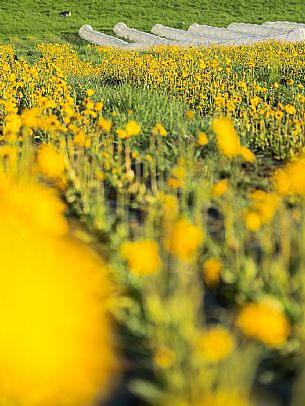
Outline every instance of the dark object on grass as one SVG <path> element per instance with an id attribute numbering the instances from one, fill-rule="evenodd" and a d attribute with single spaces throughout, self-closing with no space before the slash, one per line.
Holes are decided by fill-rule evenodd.
<path id="1" fill-rule="evenodd" d="M 67 10 L 60 12 L 59 15 L 65 17 L 70 17 L 72 15 L 71 11 L 68 11 Z"/>

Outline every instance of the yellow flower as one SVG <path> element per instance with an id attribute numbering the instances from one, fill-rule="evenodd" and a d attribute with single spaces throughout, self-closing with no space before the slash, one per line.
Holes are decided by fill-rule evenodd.
<path id="1" fill-rule="evenodd" d="M 87 89 L 86 94 L 89 96 L 87 97 L 91 97 L 94 93 L 94 90 L 90 88 L 91 89 Z"/>
<path id="2" fill-rule="evenodd" d="M 182 179 L 185 178 L 186 174 L 186 170 L 184 166 L 182 165 L 177 165 L 179 166 L 175 166 L 171 171 L 171 175 L 178 179 Z"/>
<path id="3" fill-rule="evenodd" d="M 297 195 L 305 197 L 305 161 L 303 157 L 297 160 L 289 163 L 282 169 L 278 169 L 275 173 L 273 178 L 275 187 L 277 192 L 281 195 L 285 196 L 292 195 Z"/>
<path id="4" fill-rule="evenodd" d="M 278 195 L 274 193 L 267 193 L 261 190 L 257 190 L 250 194 L 251 202 L 250 209 L 258 214 L 260 218 L 261 223 L 264 224 L 270 223 L 273 218 L 280 203 L 280 199 Z"/>
<path id="5" fill-rule="evenodd" d="M 226 193 L 229 187 L 229 184 L 228 179 L 224 179 L 214 184 L 211 191 L 211 195 L 214 197 L 220 197 Z"/>
<path id="6" fill-rule="evenodd" d="M 182 219 L 177 221 L 167 230 L 167 234 L 164 241 L 164 245 L 167 250 L 178 258 L 182 261 L 189 262 L 193 262 L 196 252 L 203 241 L 203 232 L 195 225 L 191 223 L 186 219 Z"/>
<path id="7" fill-rule="evenodd" d="M 278 110 L 276 110 L 274 116 L 277 120 L 281 120 L 283 117 L 284 113 L 282 111 Z"/>
<path id="8" fill-rule="evenodd" d="M 220 276 L 220 272 L 222 268 L 223 265 L 219 258 L 213 257 L 205 261 L 203 265 L 203 272 L 204 280 L 208 286 L 215 286 L 219 284 Z"/>
<path id="9" fill-rule="evenodd" d="M 94 110 L 98 112 L 102 110 L 104 106 L 105 105 L 101 102 L 97 102 L 96 104 L 95 102 Z"/>
<path id="10" fill-rule="evenodd" d="M 176 189 L 184 186 L 186 174 L 186 170 L 184 166 L 184 161 L 180 161 L 182 162 L 178 162 L 178 165 L 173 167 L 171 171 L 171 175 L 168 179 L 167 182 L 168 186 L 172 189 Z"/>
<path id="11" fill-rule="evenodd" d="M 28 189 L 10 184 L 5 193 L 0 193 L 0 243 L 1 247 L 0 266 L 0 316 L 1 320 L 0 349 L 0 397 L 8 404 L 17 404 L 21 406 L 80 406 L 86 404 L 91 404 L 107 391 L 109 380 L 115 372 L 111 328 L 107 315 L 107 302 L 110 290 L 105 268 L 92 253 L 66 236 L 64 231 L 67 227 L 63 217 L 58 218 L 57 206 L 61 204 L 55 196 L 39 187 L 37 193 L 36 186 Z M 53 220 L 59 228 L 54 232 Z M 46 210 L 37 207 L 47 205 Z M 62 221 L 66 227 L 57 224 Z"/>
<path id="12" fill-rule="evenodd" d="M 19 115 L 15 114 L 10 114 L 6 116 L 5 121 L 5 126 L 3 130 L 3 134 L 9 142 L 15 141 L 18 132 L 19 132 L 22 122 L 22 121 Z"/>
<path id="13" fill-rule="evenodd" d="M 256 161 L 256 158 L 254 153 L 249 149 L 247 147 L 241 146 L 240 149 L 240 154 L 247 162 L 251 162 L 251 163 Z"/>
<path id="14" fill-rule="evenodd" d="M 251 211 L 246 214 L 246 225 L 247 229 L 254 232 L 259 230 L 260 229 L 262 224 L 261 217 L 257 212 L 256 212 Z"/>
<path id="15" fill-rule="evenodd" d="M 217 145 L 219 150 L 226 156 L 230 158 L 237 157 L 240 153 L 240 142 L 238 137 L 230 120 L 226 118 L 219 118 L 213 121 L 212 127 L 216 134 L 217 138 Z"/>
<path id="16" fill-rule="evenodd" d="M 25 186 L 12 184 L 6 180 L 1 180 L 0 191 L 1 198 L 0 201 L 0 213 L 14 213 L 10 217 L 11 226 L 19 227 L 19 231 L 23 228 L 42 233 L 55 236 L 62 236 L 66 234 L 68 230 L 67 224 L 63 215 L 65 207 L 64 203 L 57 199 L 54 189 L 44 188 L 38 185 Z M 0 220 L 0 226 L 6 220 L 4 215 Z"/>
<path id="17" fill-rule="evenodd" d="M 281 346 L 285 343 L 290 332 L 289 324 L 287 319 L 276 302 L 266 301 L 259 303 L 251 303 L 246 305 L 240 312 L 237 317 L 236 322 L 237 327 L 239 327 L 243 333 L 251 337 L 258 339 L 268 346 L 275 347 Z"/>
<path id="18" fill-rule="evenodd" d="M 229 356 L 232 352 L 235 346 L 234 340 L 232 336 L 226 329 L 221 326 L 217 326 L 205 331 L 200 334 L 199 343 L 198 343 L 200 354 L 205 361 L 213 363 L 221 361 Z"/>
<path id="19" fill-rule="evenodd" d="M 132 120 L 128 122 L 125 127 L 125 130 L 128 137 L 132 136 L 136 136 L 136 135 L 140 134 L 141 130 L 141 126 L 134 120 Z"/>
<path id="20" fill-rule="evenodd" d="M 208 143 L 208 138 L 205 132 L 199 132 L 198 137 L 198 144 L 202 146 L 207 145 Z"/>
<path id="21" fill-rule="evenodd" d="M 127 133 L 126 131 L 121 129 L 117 129 L 116 132 L 118 136 L 119 139 L 125 139 L 127 137 Z"/>
<path id="22" fill-rule="evenodd" d="M 165 346 L 162 346 L 157 349 L 153 357 L 154 362 L 158 367 L 162 369 L 166 369 L 172 366 L 174 362 L 176 357 L 174 352 L 169 348 Z"/>
<path id="23" fill-rule="evenodd" d="M 168 134 L 166 130 L 162 124 L 158 122 L 159 123 L 156 123 L 152 130 L 152 134 L 155 135 L 160 135 L 164 137 Z"/>
<path id="24" fill-rule="evenodd" d="M 62 177 L 65 169 L 65 164 L 63 155 L 57 151 L 55 149 L 51 144 L 46 144 L 41 146 L 38 150 L 36 162 L 37 162 L 38 169 L 41 174 L 52 180 L 55 180 Z"/>
<path id="25" fill-rule="evenodd" d="M 185 112 L 185 116 L 188 120 L 192 120 L 195 116 L 195 115 L 194 111 L 190 110 L 188 110 Z"/>
<path id="26" fill-rule="evenodd" d="M 97 180 L 103 181 L 105 178 L 105 173 L 101 170 L 99 169 L 100 168 L 96 169 L 95 175 Z"/>
<path id="27" fill-rule="evenodd" d="M 159 271 L 162 265 L 161 260 L 159 253 L 158 245 L 155 241 L 149 240 L 140 240 L 132 242 L 132 241 L 123 243 L 120 250 L 122 257 L 127 260 L 129 266 L 130 272 L 139 275 L 145 276 Z"/>
<path id="28" fill-rule="evenodd" d="M 169 179 L 168 177 L 167 184 L 170 189 L 177 189 L 183 186 L 184 185 L 184 181 L 180 179 L 175 179 L 177 178 L 170 177 Z"/>
<path id="29" fill-rule="evenodd" d="M 40 122 L 39 115 L 39 110 L 36 108 L 35 108 L 28 110 L 24 110 L 21 115 L 22 125 L 23 125 L 29 128 L 34 128 L 32 129 L 39 127 Z"/>
<path id="30" fill-rule="evenodd" d="M 178 200 L 176 196 L 171 194 L 166 194 L 160 193 L 158 197 L 162 205 L 162 209 L 164 216 L 165 220 L 172 219 L 176 218 L 178 214 L 179 210 L 179 204 Z"/>
<path id="31" fill-rule="evenodd" d="M 102 130 L 104 133 L 108 134 L 110 132 L 112 125 L 112 124 L 111 120 L 105 119 L 104 118 L 98 121 L 98 125 Z"/>
<path id="32" fill-rule="evenodd" d="M 296 113 L 296 108 L 293 106 L 289 104 L 288 103 L 285 107 L 285 111 L 289 114 L 292 115 Z"/>

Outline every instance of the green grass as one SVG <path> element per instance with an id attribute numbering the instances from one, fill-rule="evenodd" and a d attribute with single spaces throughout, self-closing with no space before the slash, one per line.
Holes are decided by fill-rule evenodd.
<path id="1" fill-rule="evenodd" d="M 288 4 L 281 0 L 226 0 L 219 2 L 212 0 L 169 0 L 165 2 L 161 0 L 156 0 L 152 2 L 148 0 L 140 0 L 133 2 L 122 0 L 115 1 L 105 0 L 85 0 L 81 1 L 73 0 L 0 0 L 0 42 L 5 43 L 12 42 L 19 46 L 26 46 L 30 43 L 41 42 L 58 42 L 65 41 L 73 43 L 79 43 L 77 33 L 81 25 L 88 24 L 101 31 L 110 33 L 113 27 L 117 22 L 122 21 L 136 28 L 149 31 L 156 22 L 180 28 L 186 28 L 193 22 L 218 26 L 225 26 L 233 21 L 259 23 L 268 20 L 286 20 L 300 22 L 305 22 L 305 15 L 304 0 L 291 0 Z M 70 10 L 73 14 L 68 18 L 60 17 L 58 13 L 64 10 Z"/>

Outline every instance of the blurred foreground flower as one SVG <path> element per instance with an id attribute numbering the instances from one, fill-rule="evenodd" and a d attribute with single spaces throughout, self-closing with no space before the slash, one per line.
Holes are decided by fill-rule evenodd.
<path id="1" fill-rule="evenodd" d="M 171 367 L 175 360 L 176 356 L 174 352 L 169 348 L 165 346 L 161 346 L 163 347 L 158 348 L 153 357 L 154 362 L 159 368 L 164 369 Z"/>
<path id="2" fill-rule="evenodd" d="M 253 163 L 256 159 L 255 155 L 247 147 L 241 146 L 239 138 L 235 131 L 234 127 L 232 123 L 229 119 L 224 117 L 220 117 L 213 121 L 212 127 L 216 134 L 217 138 L 217 146 L 220 152 L 222 152 L 226 157 L 233 158 L 239 156 L 243 157 L 245 161 Z"/>
<path id="3" fill-rule="evenodd" d="M 247 304 L 241 311 L 237 317 L 236 324 L 244 334 L 257 339 L 261 341 L 268 346 L 273 347 L 281 346 L 285 343 L 290 332 L 290 327 L 288 321 L 282 311 L 277 305 L 277 302 L 266 301 L 266 302 Z"/>
<path id="4" fill-rule="evenodd" d="M 208 144 L 208 138 L 206 134 L 207 133 L 200 131 L 202 132 L 199 132 L 197 140 L 199 145 L 203 146 Z"/>
<path id="5" fill-rule="evenodd" d="M 51 180 L 56 180 L 62 177 L 64 173 L 65 168 L 65 164 L 63 155 L 56 151 L 56 149 L 51 145 L 43 145 L 38 149 L 37 158 L 37 164 L 39 172 L 47 178 Z"/>
<path id="6" fill-rule="evenodd" d="M 269 224 L 272 220 L 278 208 L 280 203 L 280 199 L 278 195 L 274 193 L 267 193 L 262 190 L 256 190 L 250 194 L 251 203 L 245 213 L 246 227 L 251 231 L 258 231 L 262 225 Z"/>
<path id="7" fill-rule="evenodd" d="M 121 254 L 128 262 L 129 267 L 131 272 L 135 274 L 142 275 L 148 275 L 155 272 L 159 271 L 161 267 L 161 260 L 159 255 L 158 246 L 156 242 L 151 240 L 139 240 L 141 241 L 127 242 L 123 243 L 121 247 Z"/>
<path id="8" fill-rule="evenodd" d="M 283 168 L 276 171 L 274 175 L 274 182 L 276 190 L 280 195 L 286 196 L 293 195 L 297 195 L 305 197 L 305 158 L 301 157 L 300 159 L 294 161 L 287 164 Z"/>
<path id="9" fill-rule="evenodd" d="M 233 336 L 224 328 L 220 326 L 216 326 L 200 334 L 199 346 L 200 354 L 206 362 L 212 362 L 210 363 L 218 362 L 226 358 L 231 354 L 233 350 L 235 345 Z"/>
<path id="10" fill-rule="evenodd" d="M 220 197 L 224 195 L 227 191 L 229 187 L 229 184 L 228 179 L 223 179 L 214 184 L 211 190 L 211 195 L 214 197 Z"/>
<path id="11" fill-rule="evenodd" d="M 204 237 L 203 233 L 200 228 L 185 219 L 182 219 L 175 222 L 172 227 L 169 227 L 166 237 L 164 241 L 165 248 L 171 253 L 175 255 L 179 260 L 186 262 L 193 262 L 196 252 L 200 245 L 203 241 Z"/>
<path id="12" fill-rule="evenodd" d="M 219 150 L 225 155 L 230 158 L 238 156 L 240 152 L 240 142 L 238 137 L 230 120 L 226 118 L 217 118 L 213 123 L 212 127 L 216 134 L 217 138 L 217 145 Z"/>
<path id="13" fill-rule="evenodd" d="M 126 124 L 125 129 L 128 138 L 129 137 L 139 135 L 141 131 L 141 125 L 136 122 L 135 120 L 131 120 Z"/>
<path id="14" fill-rule="evenodd" d="M 220 272 L 223 266 L 223 265 L 219 258 L 213 257 L 206 260 L 203 265 L 203 272 L 204 280 L 209 287 L 212 286 L 216 286 L 219 284 L 220 278 Z"/>
<path id="15" fill-rule="evenodd" d="M 115 364 L 112 346 L 113 340 L 110 323 L 107 316 L 107 301 L 111 288 L 107 278 L 105 268 L 92 253 L 69 238 L 66 233 L 67 227 L 62 216 L 63 207 L 54 195 L 47 190 L 34 186 L 28 188 L 4 183 L 1 188 L 0 201 L 1 214 L 0 219 L 0 243 L 1 247 L 0 266 L 0 397 L 3 404 L 23 406 L 77 406 L 94 403 L 108 392 L 109 377 L 113 378 Z"/>
<path id="16" fill-rule="evenodd" d="M 162 124 L 163 123 L 157 122 L 159 123 L 156 123 L 154 127 L 152 129 L 152 134 L 155 135 L 160 135 L 164 137 L 168 135 L 167 131 Z"/>

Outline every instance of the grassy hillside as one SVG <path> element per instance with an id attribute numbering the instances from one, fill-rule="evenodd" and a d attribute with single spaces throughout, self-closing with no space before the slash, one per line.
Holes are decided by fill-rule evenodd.
<path id="1" fill-rule="evenodd" d="M 169 24 L 176 27 L 185 28 L 192 23 L 205 23 L 218 26 L 225 26 L 231 22 L 236 21 L 259 23 L 268 20 L 287 20 L 299 22 L 305 22 L 304 0 L 292 0 L 288 3 L 278 0 L 226 0 L 219 2 L 212 0 L 170 0 L 166 2 L 159 0 L 152 1 L 142 0 L 135 2 L 124 0 L 113 1 L 107 0 L 86 0 L 82 1 L 72 0 L 0 0 L 0 42 L 37 41 L 66 41 L 73 42 L 77 38 L 76 33 L 81 25 L 87 23 L 99 30 L 110 32 L 113 26 L 119 21 L 123 21 L 138 29 L 150 30 L 153 24 L 158 23 Z M 59 11 L 69 10 L 73 13 L 70 18 L 59 17 Z"/>

